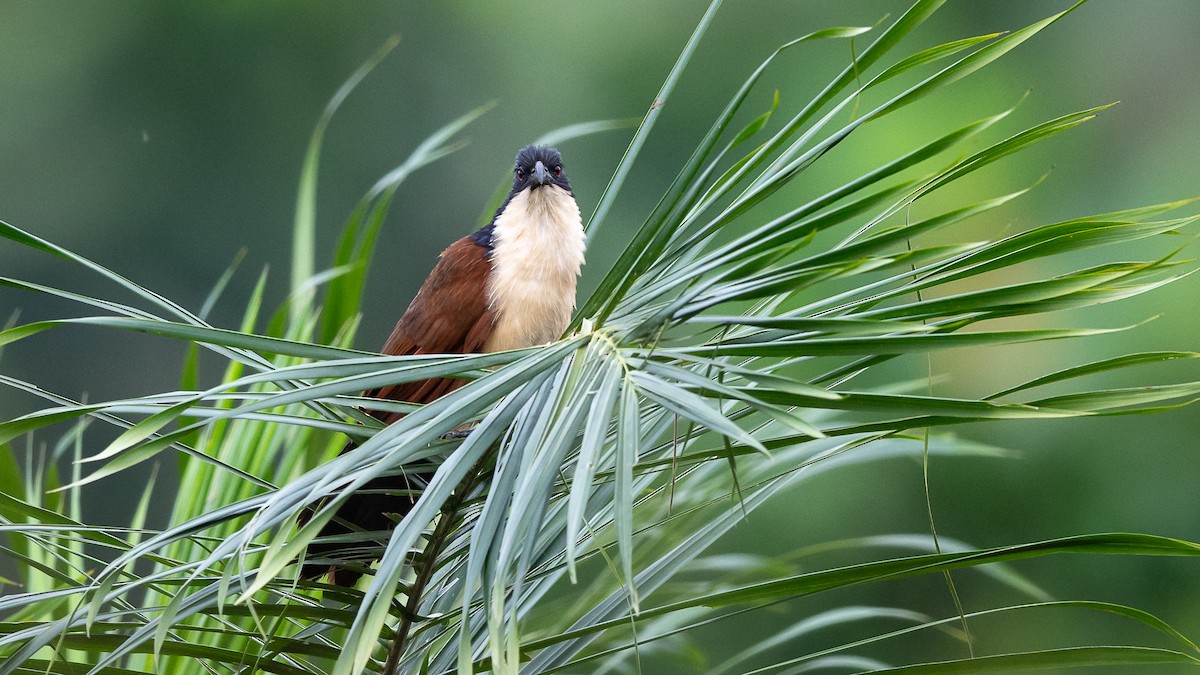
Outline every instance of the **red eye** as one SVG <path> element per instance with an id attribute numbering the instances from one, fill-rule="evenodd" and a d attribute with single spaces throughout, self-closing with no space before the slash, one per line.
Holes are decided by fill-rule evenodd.
<path id="1" fill-rule="evenodd" d="M 519 168 L 515 170 L 516 177 L 518 181 L 523 181 L 525 178 L 525 172 Z"/>
<path id="2" fill-rule="evenodd" d="M 560 165 L 556 165 L 553 169 L 553 173 L 557 178 L 557 176 L 561 176 L 562 172 L 562 166 Z"/>

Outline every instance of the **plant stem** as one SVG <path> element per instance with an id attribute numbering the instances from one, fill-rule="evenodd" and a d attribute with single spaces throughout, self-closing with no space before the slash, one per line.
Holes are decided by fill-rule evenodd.
<path id="1" fill-rule="evenodd" d="M 471 473 L 457 489 L 451 503 L 445 507 L 424 549 L 414 563 L 416 570 L 416 577 L 410 588 L 404 612 L 397 627 L 387 660 L 382 671 L 383 675 L 394 675 L 405 650 L 414 621 L 418 613 L 425 589 L 437 568 L 437 562 L 457 522 L 461 507 L 484 473 L 484 466 L 480 465 Z"/>

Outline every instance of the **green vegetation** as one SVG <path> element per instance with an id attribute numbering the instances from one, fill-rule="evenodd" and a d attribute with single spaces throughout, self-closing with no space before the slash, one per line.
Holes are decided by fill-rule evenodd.
<path id="1" fill-rule="evenodd" d="M 908 607 L 843 605 L 775 628 L 704 672 L 798 672 L 805 668 L 951 673 L 1107 664 L 1200 664 L 1200 647 L 1152 613 L 1110 601 L 1054 599 L 1006 563 L 1049 555 L 1200 556 L 1200 545 L 1151 534 L 1090 534 L 982 548 L 938 537 L 930 501 L 930 536 L 827 541 L 789 561 L 711 553 L 712 547 L 772 497 L 820 475 L 897 457 L 958 457 L 980 463 L 1009 451 L 957 438 L 947 427 L 977 422 L 1097 417 L 1161 411 L 1200 399 L 1200 381 L 1097 389 L 1085 377 L 1200 356 L 1193 352 L 1147 351 L 1062 368 L 987 396 L 960 398 L 935 394 L 933 377 L 896 377 L 895 361 L 941 349 L 1082 338 L 1116 330 L 1066 326 L 1056 312 L 1136 297 L 1194 272 L 1170 237 L 1196 222 L 1188 200 L 1032 224 L 974 242 L 954 229 L 1012 203 L 1026 189 L 917 216 L 912 211 L 955 181 L 1094 118 L 1107 106 L 1080 110 L 983 143 L 985 131 L 1006 128 L 1008 111 L 924 139 L 876 168 L 769 219 L 754 208 L 822 167 L 821 160 L 862 126 L 901 110 L 990 65 L 1071 12 L 1056 14 L 1021 30 L 959 39 L 898 57 L 894 50 L 943 3 L 923 0 L 885 25 L 817 31 L 779 49 L 819 40 L 853 40 L 853 56 L 827 86 L 799 108 L 742 109 L 774 55 L 736 92 L 579 313 L 570 335 L 546 347 L 495 354 L 390 358 L 351 349 L 374 245 L 402 180 L 457 149 L 459 134 L 486 106 L 445 125 L 367 193 L 351 215 L 325 272 L 317 272 L 315 194 L 322 134 L 339 105 L 392 45 L 351 78 L 326 109 L 305 156 L 294 229 L 291 295 L 272 315 L 264 315 L 262 274 L 237 330 L 215 328 L 204 317 L 222 298 L 232 268 L 198 313 L 27 230 L 0 223 L 6 244 L 66 259 L 135 297 L 134 304 L 5 277 L 3 285 L 82 304 L 98 315 L 9 325 L 0 334 L 0 346 L 67 324 L 155 335 L 190 345 L 181 390 L 96 403 L 74 401 L 2 374 L 0 382 L 46 400 L 45 409 L 0 422 L 0 524 L 21 574 L 20 590 L 0 598 L 0 673 L 384 672 L 625 672 L 656 650 L 683 649 L 691 629 L 749 620 L 797 597 L 935 574 L 960 611 L 936 617 Z M 355 590 L 296 580 L 297 560 L 346 496 L 378 475 L 423 463 L 438 467 L 434 481 L 380 549 L 380 562 Z M 169 528 L 146 528 L 152 483 L 128 528 L 93 523 L 79 505 L 79 489 L 166 453 L 181 455 L 180 481 Z M 989 617 L 1038 613 L 1114 615 L 1131 626 L 1127 643 L 1031 645 L 1028 649 L 975 653 L 970 626 Z M 473 382 L 425 407 L 386 404 L 412 413 L 387 428 L 360 411 L 360 392 L 382 385 L 450 374 Z M 662 109 L 651 105 L 588 225 L 593 240 L 615 232 L 605 221 Z M 1010 603 L 970 612 L 957 601 L 955 578 L 978 572 L 1009 589 Z M 928 664 L 914 645 L 906 662 L 882 660 L 877 644 L 925 645 L 932 639 L 964 642 L 959 659 Z M 17 460 L 22 436 L 72 423 L 46 461 Z M 1043 278 L 1029 263 L 1095 250 L 1115 257 Z M 718 9 L 711 5 L 657 96 L 667 101 Z M 198 387 L 200 349 L 226 362 L 219 386 Z M 84 435 L 101 424 L 120 431 L 102 452 L 83 458 Z M 1161 249 L 1149 260 L 1125 260 L 1118 246 L 1143 239 Z M 821 630 L 862 624 L 866 636 L 825 644 Z M 621 125 L 598 122 L 565 129 L 559 141 Z M 479 424 L 465 440 L 444 440 L 445 432 L 470 421 Z M 50 458 L 74 457 L 74 475 L 59 477 Z M 821 566 L 829 550 L 855 561 Z M 373 546 L 370 535 L 338 538 Z M 361 444 L 340 456 L 347 435 Z"/>

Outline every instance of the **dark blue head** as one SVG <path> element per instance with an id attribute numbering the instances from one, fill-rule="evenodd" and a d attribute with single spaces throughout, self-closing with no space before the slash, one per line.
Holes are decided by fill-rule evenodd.
<path id="1" fill-rule="evenodd" d="M 517 155 L 514 170 L 514 181 L 512 191 L 514 195 L 529 187 L 535 189 L 548 185 L 555 185 L 571 193 L 570 186 L 558 151 L 548 146 L 538 146 L 530 145 L 522 149 Z"/>
<path id="2" fill-rule="evenodd" d="M 490 250 L 493 245 L 494 221 L 508 206 L 515 196 L 527 189 L 537 189 L 547 186 L 556 186 L 567 192 L 573 198 L 573 194 L 558 151 L 548 146 L 528 145 L 517 154 L 514 170 L 514 180 L 512 189 L 488 224 L 472 235 L 477 244 Z"/>

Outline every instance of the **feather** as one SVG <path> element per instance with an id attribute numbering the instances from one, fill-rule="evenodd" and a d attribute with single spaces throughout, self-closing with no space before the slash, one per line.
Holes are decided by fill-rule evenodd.
<path id="1" fill-rule="evenodd" d="M 473 353 L 481 351 L 493 331 L 494 315 L 487 302 L 487 285 L 491 270 L 489 251 L 468 235 L 447 248 L 385 343 L 381 353 L 394 356 L 424 354 Z M 392 527 L 391 513 L 402 518 L 410 509 L 415 499 L 398 497 L 397 492 L 417 493 L 432 476 L 414 472 L 377 478 L 349 497 L 318 536 L 325 537 L 358 531 L 381 531 Z M 428 403 L 462 386 L 467 380 L 451 378 L 435 378 L 397 384 L 365 392 L 364 396 L 414 403 Z M 326 563 L 306 563 L 301 572 L 301 578 L 315 578 L 327 573 L 332 583 L 342 586 L 353 586 L 362 575 L 359 571 Z M 315 543 L 309 546 L 309 557 L 322 558 L 344 549 L 345 545 Z M 403 413 L 367 410 L 387 425 L 402 417 Z M 354 448 L 351 442 L 342 453 Z"/>
<path id="2" fill-rule="evenodd" d="M 479 353 L 494 330 L 494 314 L 488 305 L 486 288 L 491 271 L 488 251 L 469 236 L 458 240 L 443 252 L 437 264 L 397 324 L 381 350 L 383 354 L 396 355 L 466 353 Z M 429 403 L 463 385 L 467 380 L 445 378 L 399 383 L 367 392 L 366 396 L 413 403 Z M 371 411 L 373 415 L 387 423 L 395 421 L 399 414 Z"/>
<path id="3" fill-rule="evenodd" d="M 527 347 L 556 340 L 567 326 L 575 302 L 576 280 L 583 262 L 585 239 L 580 214 L 558 152 L 545 146 L 527 146 L 517 156 L 512 190 L 487 226 L 447 247 L 381 350 L 386 355 L 404 355 L 490 352 Z M 323 537 L 362 531 L 384 531 L 392 526 L 391 514 L 405 516 L 431 477 L 428 469 L 374 479 L 346 500 L 319 535 Z M 435 400 L 466 384 L 466 379 L 436 378 L 395 384 L 364 393 L 368 397 L 424 404 Z M 300 576 L 312 578 L 328 573 L 333 584 L 352 586 L 363 573 L 342 565 L 356 558 L 345 546 L 321 542 L 308 546 L 312 558 L 333 558 L 340 563 L 305 563 Z M 367 411 L 388 425 L 403 417 L 403 413 Z M 370 551 L 356 559 L 366 563 Z M 397 497 L 398 492 L 407 492 L 408 498 Z"/>

